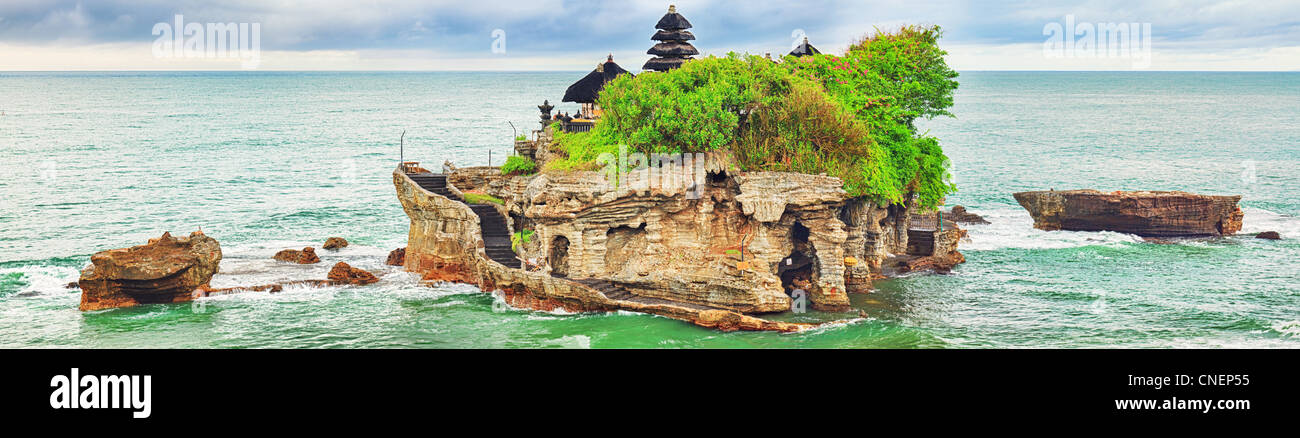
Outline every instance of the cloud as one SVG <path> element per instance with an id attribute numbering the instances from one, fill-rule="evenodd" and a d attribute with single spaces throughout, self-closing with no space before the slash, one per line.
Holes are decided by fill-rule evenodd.
<path id="1" fill-rule="evenodd" d="M 468 66 L 541 69 L 583 69 L 610 52 L 626 67 L 635 69 L 646 58 L 654 23 L 672 1 L 516 0 L 473 2 L 442 0 L 380 0 L 365 2 L 346 0 L 230 0 L 217 3 L 203 0 L 6 0 L 0 4 L 0 44 L 12 52 L 0 52 L 0 69 L 17 63 L 12 50 L 39 48 L 55 66 L 77 66 L 77 59 L 56 60 L 58 54 L 91 56 L 86 47 L 138 47 L 153 42 L 152 25 L 182 14 L 187 22 L 261 22 L 263 49 L 306 62 L 304 57 L 321 56 L 320 68 L 350 69 L 350 59 L 392 59 L 394 64 L 426 65 L 427 56 L 439 57 L 435 70 Z M 794 29 L 803 30 L 817 47 L 830 52 L 842 50 L 852 40 L 874 30 L 912 23 L 941 25 L 945 30 L 944 46 L 952 53 L 954 65 L 982 70 L 1015 64 L 1030 69 L 1074 68 L 1046 60 L 1032 49 L 1043 42 L 1043 26 L 1072 15 L 1082 23 L 1151 23 L 1157 57 L 1152 68 L 1195 69 L 1201 61 L 1206 69 L 1222 68 L 1234 62 L 1295 70 L 1293 52 L 1300 42 L 1300 3 L 1210 0 L 1132 2 L 1120 0 L 994 1 L 971 2 L 934 0 L 888 1 L 818 0 L 808 1 L 676 0 L 678 8 L 695 26 L 696 46 L 707 55 L 731 51 L 779 54 L 789 49 Z M 508 52 L 503 56 L 491 53 L 493 29 L 506 31 Z M 150 68 L 154 65 L 123 55 L 121 68 Z M 396 62 L 403 53 L 422 56 L 408 63 Z M 112 65 L 112 59 L 82 59 L 89 64 Z M 333 56 L 340 53 L 356 54 L 357 58 Z M 550 57 L 554 63 L 533 62 Z M 23 65 L 41 69 L 26 59 Z"/>

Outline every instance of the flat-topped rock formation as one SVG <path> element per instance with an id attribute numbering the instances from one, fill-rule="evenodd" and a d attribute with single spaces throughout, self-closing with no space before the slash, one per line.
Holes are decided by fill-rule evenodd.
<path id="1" fill-rule="evenodd" d="M 218 270 L 222 255 L 219 243 L 214 239 L 196 231 L 187 237 L 177 238 L 167 233 L 145 245 L 99 252 L 91 256 L 91 264 L 82 271 L 78 284 L 82 290 L 81 311 L 133 306 L 146 303 L 165 303 L 191 301 L 196 297 L 195 290 L 206 286 Z"/>
<path id="2" fill-rule="evenodd" d="M 1112 231 L 1134 234 L 1145 237 L 1208 237 L 1234 234 L 1241 229 L 1243 214 L 1238 205 L 1241 196 L 1215 196 L 1173 191 L 1103 192 L 1092 190 L 1072 190 L 1068 191 L 1040 191 L 1015 193 L 1014 198 L 1034 217 L 1034 227 L 1045 230 Z"/>

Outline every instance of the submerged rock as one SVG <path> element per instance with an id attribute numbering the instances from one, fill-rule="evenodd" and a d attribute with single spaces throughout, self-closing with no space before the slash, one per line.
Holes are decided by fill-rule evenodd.
<path id="1" fill-rule="evenodd" d="M 943 216 L 945 220 L 949 220 L 961 224 L 988 224 L 991 223 L 978 214 L 970 213 L 966 210 L 964 206 L 956 205 L 949 212 L 945 212 Z"/>
<path id="2" fill-rule="evenodd" d="M 1241 196 L 1212 196 L 1173 191 L 1102 192 L 1094 190 L 1073 190 L 1069 191 L 1043 191 L 1014 193 L 1014 197 L 1034 218 L 1034 227 L 1043 230 L 1112 231 L 1134 234 L 1145 237 L 1200 237 L 1230 235 L 1240 230 L 1244 216 L 1237 204 Z"/>
<path id="3" fill-rule="evenodd" d="M 375 283 L 379 281 L 377 277 L 371 273 L 362 269 L 354 268 L 343 262 L 339 262 L 332 268 L 327 277 L 328 281 L 334 284 L 342 284 L 363 285 Z"/>
<path id="4" fill-rule="evenodd" d="M 340 237 L 329 237 L 323 245 L 322 248 L 328 250 L 337 250 L 348 246 L 349 245 L 348 241 Z"/>
<path id="5" fill-rule="evenodd" d="M 274 255 L 272 259 L 299 264 L 313 264 L 321 261 L 315 253 L 314 247 L 306 247 L 301 250 L 286 249 L 279 252 Z"/>
<path id="6" fill-rule="evenodd" d="M 393 250 L 387 257 L 386 264 L 392 266 L 405 266 L 405 260 L 406 248 L 404 247 Z"/>
<path id="7" fill-rule="evenodd" d="M 207 285 L 214 274 L 218 272 L 222 255 L 219 243 L 214 239 L 196 231 L 188 237 L 176 238 L 167 233 L 145 245 L 99 252 L 90 257 L 92 263 L 83 270 L 78 283 L 82 290 L 81 311 L 131 306 L 148 303 L 164 303 L 189 301 L 194 299 L 196 290 Z"/>
<path id="8" fill-rule="evenodd" d="M 1267 232 L 1262 232 L 1254 236 L 1259 239 L 1276 240 L 1282 239 L 1279 233 L 1275 231 L 1265 231 Z"/>

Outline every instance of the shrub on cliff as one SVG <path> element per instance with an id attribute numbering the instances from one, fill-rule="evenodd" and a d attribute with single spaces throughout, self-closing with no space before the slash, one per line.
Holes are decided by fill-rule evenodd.
<path id="1" fill-rule="evenodd" d="M 505 163 L 501 166 L 500 170 L 503 175 L 509 175 L 513 174 L 524 175 L 529 175 L 535 173 L 537 169 L 537 165 L 533 160 L 523 156 L 514 155 L 508 157 Z"/>
<path id="2" fill-rule="evenodd" d="M 879 202 L 903 203 L 913 196 L 922 207 L 933 207 L 956 188 L 948 182 L 947 161 L 936 138 L 917 134 L 914 119 L 949 115 L 957 74 L 948 67 L 937 44 L 940 28 L 907 26 L 891 33 L 878 33 L 854 43 L 843 56 L 821 55 L 800 58 L 787 56 L 780 65 L 761 57 L 733 55 L 692 60 L 669 72 L 619 77 L 605 86 L 597 100 L 605 113 L 590 133 L 556 135 L 557 149 L 569 157 L 548 163 L 547 169 L 593 169 L 595 158 L 604 152 L 615 152 L 620 142 L 634 151 L 668 153 L 730 150 L 746 170 L 769 170 L 827 174 L 841 178 L 850 196 L 867 196 Z"/>

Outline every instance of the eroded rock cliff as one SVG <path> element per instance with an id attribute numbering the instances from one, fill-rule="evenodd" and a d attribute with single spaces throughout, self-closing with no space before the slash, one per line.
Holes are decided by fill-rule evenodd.
<path id="1" fill-rule="evenodd" d="M 1212 196 L 1173 191 L 1104 192 L 1093 190 L 1071 190 L 1067 191 L 1043 191 L 1014 193 L 1014 198 L 1034 217 L 1034 227 L 1045 230 L 1114 231 L 1148 237 L 1189 237 L 1214 236 L 1234 234 L 1241 229 L 1243 214 L 1238 205 L 1241 196 Z"/>

